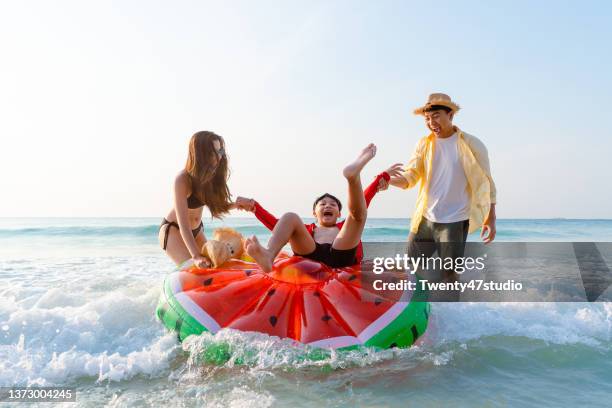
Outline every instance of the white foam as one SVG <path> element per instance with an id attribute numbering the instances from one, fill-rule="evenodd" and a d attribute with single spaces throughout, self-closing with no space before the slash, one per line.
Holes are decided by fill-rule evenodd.
<path id="1" fill-rule="evenodd" d="M 23 281 L 9 281 L 11 297 L 0 297 L 0 386 L 17 385 L 42 385 L 65 384 L 83 376 L 100 381 L 121 381 L 141 375 L 153 377 L 168 374 L 170 364 L 179 348 L 175 335 L 166 333 L 154 316 L 155 305 L 161 288 L 161 279 L 153 278 L 154 284 L 133 278 L 125 280 L 119 274 L 88 276 L 82 275 L 60 287 L 41 288 L 40 279 L 30 286 Z"/>
<path id="2" fill-rule="evenodd" d="M 221 355 L 225 357 L 213 362 L 231 368 L 238 364 L 244 364 L 249 367 L 251 371 L 265 371 L 277 369 L 319 367 L 326 367 L 332 369 L 339 369 L 358 366 L 366 366 L 393 359 L 397 354 L 406 350 L 385 350 L 363 349 L 339 352 L 334 350 L 322 350 L 301 344 L 289 339 L 284 339 L 260 333 L 250 332 L 246 333 L 230 329 L 222 329 L 214 335 L 210 333 L 203 333 L 199 336 L 191 336 L 184 341 L 183 348 L 189 352 L 189 367 L 206 365 L 215 359 L 210 357 L 210 350 L 220 350 L 212 356 Z"/>
<path id="3" fill-rule="evenodd" d="M 262 408 L 271 407 L 275 401 L 275 398 L 268 392 L 258 392 L 248 388 L 246 385 L 233 388 L 228 392 L 220 396 L 205 394 L 201 401 L 203 406 L 214 408 L 224 408 L 228 407 L 233 408 L 241 408 L 260 407 Z"/>
<path id="4" fill-rule="evenodd" d="M 438 303 L 432 305 L 432 314 L 436 319 L 436 330 L 434 342 L 447 341 L 464 341 L 489 336 L 522 336 L 558 344 L 567 344 L 578 343 L 594 346 L 610 347 L 612 336 L 612 303 Z"/>

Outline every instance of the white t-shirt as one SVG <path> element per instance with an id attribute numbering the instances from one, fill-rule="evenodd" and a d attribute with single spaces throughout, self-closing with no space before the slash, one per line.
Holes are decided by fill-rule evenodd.
<path id="1" fill-rule="evenodd" d="M 447 138 L 436 138 L 432 166 L 431 180 L 429 184 L 427 202 L 424 217 L 432 222 L 443 223 L 451 223 L 469 219 L 470 209 L 470 201 L 467 189 L 467 179 L 459 157 L 458 148 L 458 137 L 456 133 Z"/>

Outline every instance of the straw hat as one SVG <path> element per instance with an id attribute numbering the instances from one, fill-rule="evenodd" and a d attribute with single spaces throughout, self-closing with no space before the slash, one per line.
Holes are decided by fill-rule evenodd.
<path id="1" fill-rule="evenodd" d="M 453 102 L 449 96 L 443 93 L 434 93 L 429 95 L 428 101 L 425 105 L 414 110 L 414 114 L 419 115 L 423 115 L 427 111 L 433 106 L 444 106 L 450 108 L 455 114 L 460 108 L 460 106 Z"/>

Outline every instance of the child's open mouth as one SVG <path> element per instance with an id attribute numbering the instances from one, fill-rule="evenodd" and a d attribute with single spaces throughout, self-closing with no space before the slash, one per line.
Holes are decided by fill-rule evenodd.
<path id="1" fill-rule="evenodd" d="M 324 211 L 323 214 L 323 216 L 333 216 L 333 212 L 331 211 Z"/>

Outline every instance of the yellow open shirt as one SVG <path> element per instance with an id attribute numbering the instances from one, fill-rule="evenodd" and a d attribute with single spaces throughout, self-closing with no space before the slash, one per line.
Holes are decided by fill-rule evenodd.
<path id="1" fill-rule="evenodd" d="M 468 184 L 468 194 L 470 201 L 469 234 L 482 226 L 488 215 L 491 204 L 496 204 L 496 188 L 491 175 L 487 149 L 479 139 L 456 128 L 458 136 L 458 151 Z M 407 183 L 401 187 L 406 189 L 414 187 L 420 180 L 420 185 L 415 210 L 411 222 L 411 232 L 416 233 L 427 205 L 428 190 L 432 172 L 432 164 L 436 138 L 433 133 L 420 139 L 411 158 L 402 174 Z"/>

